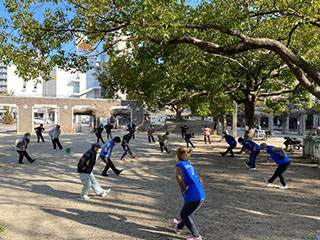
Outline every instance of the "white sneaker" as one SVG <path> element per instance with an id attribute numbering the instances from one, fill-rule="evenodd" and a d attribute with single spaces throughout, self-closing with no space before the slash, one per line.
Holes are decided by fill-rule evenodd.
<path id="1" fill-rule="evenodd" d="M 179 228 L 177 227 L 179 223 L 177 219 L 173 219 L 172 222 L 174 230 L 177 234 L 179 234 L 183 231 L 181 229 L 177 229 Z"/>
<path id="2" fill-rule="evenodd" d="M 80 199 L 81 197 L 81 199 L 86 201 L 91 199 L 90 198 L 88 195 L 81 195 Z"/>
<path id="3" fill-rule="evenodd" d="M 280 189 L 287 189 L 289 187 L 287 185 L 283 186 L 284 185 L 280 185 L 279 188 Z"/>
<path id="4" fill-rule="evenodd" d="M 248 162 L 244 162 L 244 163 L 249 170 L 250 166 L 246 163 Z"/>
<path id="5" fill-rule="evenodd" d="M 272 184 L 269 183 L 267 178 L 265 176 L 264 178 L 267 188 L 268 187 Z"/>
<path id="6" fill-rule="evenodd" d="M 191 237 L 186 238 L 186 240 L 203 240 L 201 236 L 197 237 L 195 237 L 191 236 Z"/>
<path id="7" fill-rule="evenodd" d="M 103 193 L 100 194 L 101 198 L 102 197 L 108 196 L 106 195 L 109 194 L 111 190 L 112 189 L 107 189 L 109 190 L 104 190 Z"/>
<path id="8" fill-rule="evenodd" d="M 253 168 L 251 167 L 247 169 L 250 171 L 255 171 L 256 169 L 257 168 Z"/>

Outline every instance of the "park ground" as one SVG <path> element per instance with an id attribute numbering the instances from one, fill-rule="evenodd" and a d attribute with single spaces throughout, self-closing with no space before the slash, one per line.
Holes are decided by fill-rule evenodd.
<path id="1" fill-rule="evenodd" d="M 120 146 L 115 147 L 112 157 L 116 166 L 124 169 L 123 174 L 117 176 L 110 172 L 109 177 L 99 176 L 104 166 L 99 159 L 93 173 L 104 189 L 111 188 L 111 192 L 107 197 L 103 198 L 91 194 L 91 200 L 86 202 L 79 199 L 81 188 L 80 180 L 76 168 L 79 159 L 95 139 L 93 134 L 62 135 L 61 139 L 64 146 L 72 148 L 72 153 L 60 152 L 53 152 L 50 143 L 37 144 L 33 135 L 29 149 L 30 155 L 38 160 L 32 164 L 25 161 L 24 165 L 17 164 L 18 155 L 12 148 L 18 136 L 14 134 L 0 134 L 0 226 L 5 226 L 5 231 L 0 233 L 0 239 L 7 240 L 84 239 L 131 240 L 136 239 L 159 240 L 183 239 L 189 235 L 186 229 L 181 236 L 172 232 L 171 219 L 178 216 L 183 202 L 174 174 L 175 157 L 174 150 L 169 154 L 159 152 L 158 144 L 148 144 L 146 133 L 137 133 L 137 138 L 131 142 L 132 149 L 140 155 L 136 161 L 128 160 L 124 162 L 118 160 L 122 152 Z M 248 159 L 248 154 L 237 154 L 235 158 L 221 157 L 219 151 L 226 149 L 226 143 L 218 143 L 218 137 L 214 138 L 212 145 L 205 145 L 202 141 L 202 137 L 198 135 L 194 140 L 196 146 L 191 161 L 203 178 L 206 195 L 206 203 L 194 218 L 204 239 L 209 240 L 258 240 L 262 239 L 279 240 L 293 240 L 316 239 L 320 229 L 320 170 L 307 159 L 302 158 L 301 150 L 291 153 L 292 164 L 286 173 L 289 189 L 285 190 L 276 189 L 279 184 L 278 179 L 272 187 L 267 188 L 263 180 L 265 176 L 271 176 L 276 167 L 273 162 L 269 162 L 266 153 L 260 154 L 257 160 L 257 171 L 247 171 L 243 162 Z M 169 148 L 174 149 L 185 145 L 179 134 L 171 136 Z M 267 143 L 282 147 L 282 139 L 270 139 Z M 125 132 L 114 133 L 122 136 Z"/>

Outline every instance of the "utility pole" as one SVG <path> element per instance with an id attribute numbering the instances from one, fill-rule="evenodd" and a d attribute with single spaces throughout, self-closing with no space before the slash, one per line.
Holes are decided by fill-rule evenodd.
<path id="1" fill-rule="evenodd" d="M 233 137 L 236 138 L 237 138 L 237 104 L 234 100 L 233 105 L 234 107 L 233 120 L 232 128 L 233 132 Z"/>

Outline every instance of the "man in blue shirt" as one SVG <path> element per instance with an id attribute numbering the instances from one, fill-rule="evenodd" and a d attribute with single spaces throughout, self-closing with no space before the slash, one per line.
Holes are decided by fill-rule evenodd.
<path id="1" fill-rule="evenodd" d="M 256 170 L 255 163 L 255 161 L 257 157 L 260 152 L 260 146 L 256 143 L 252 141 L 247 139 L 243 139 L 242 137 L 239 137 L 238 142 L 243 145 L 244 149 L 245 148 L 251 152 L 250 156 L 250 160 L 249 162 L 245 162 L 246 167 L 247 165 L 248 170 Z"/>
<path id="2" fill-rule="evenodd" d="M 221 155 L 224 156 L 229 152 L 231 153 L 231 156 L 229 157 L 234 157 L 233 149 L 236 148 L 237 144 L 237 142 L 234 138 L 233 136 L 229 135 L 224 131 L 222 134 L 222 139 L 218 142 L 221 142 L 224 138 L 229 145 L 228 150 L 227 148 L 226 152 L 220 152 Z"/>
<path id="3" fill-rule="evenodd" d="M 202 186 L 202 180 L 201 178 L 195 169 L 188 161 L 191 156 L 191 151 L 187 151 L 181 146 L 176 152 L 176 168 L 175 166 L 176 174 L 176 178 L 181 190 L 182 195 L 184 199 L 184 205 L 182 209 L 180 215 L 181 219 L 180 223 L 177 219 L 173 219 L 173 224 L 175 232 L 179 234 L 186 225 L 192 234 L 191 237 L 186 238 L 186 240 L 203 240 L 199 233 L 194 223 L 191 218 L 201 207 L 205 200 L 205 194 L 204 190 Z"/>
<path id="4" fill-rule="evenodd" d="M 276 147 L 272 146 L 268 146 L 265 142 L 260 145 L 261 150 L 265 150 L 270 154 L 271 158 L 275 161 L 278 166 L 275 172 L 271 178 L 269 179 L 265 178 L 266 184 L 268 186 L 278 177 L 279 177 L 281 184 L 279 188 L 280 189 L 287 189 L 288 187 L 285 181 L 285 179 L 283 175 L 290 165 L 290 159 L 288 155 L 286 153 L 283 148 Z"/>
<path id="5" fill-rule="evenodd" d="M 106 164 L 106 166 L 101 175 L 104 176 L 108 176 L 107 172 L 110 167 L 114 172 L 117 176 L 118 175 L 124 170 L 118 170 L 114 165 L 110 158 L 112 153 L 113 147 L 116 145 L 120 144 L 121 140 L 121 138 L 119 137 L 115 137 L 109 141 L 104 145 L 103 146 L 100 153 L 100 157 Z"/>

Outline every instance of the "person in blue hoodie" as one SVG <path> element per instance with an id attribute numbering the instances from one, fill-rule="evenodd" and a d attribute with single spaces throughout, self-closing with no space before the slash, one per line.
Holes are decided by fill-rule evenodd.
<path id="1" fill-rule="evenodd" d="M 180 213 L 181 221 L 176 220 L 178 219 L 173 219 L 173 226 L 176 233 L 181 233 L 183 228 L 186 226 L 193 235 L 190 237 L 186 238 L 186 240 L 202 240 L 202 238 L 198 231 L 198 230 L 191 217 L 200 209 L 203 204 L 205 200 L 205 192 L 202 185 L 202 180 L 200 176 L 192 165 L 188 161 L 191 156 L 191 151 L 186 151 L 184 147 L 180 147 L 176 152 L 176 167 L 175 165 L 176 178 L 181 190 L 182 195 L 184 199 L 184 205 Z"/>
<path id="2" fill-rule="evenodd" d="M 283 148 L 276 147 L 267 145 L 266 143 L 261 143 L 260 146 L 261 150 L 266 150 L 268 154 L 269 153 L 271 157 L 275 162 L 278 166 L 272 177 L 270 179 L 264 178 L 266 183 L 267 187 L 272 183 L 273 183 L 276 178 L 279 177 L 281 184 L 279 188 L 280 189 L 287 189 L 288 187 L 286 183 L 285 179 L 283 175 L 290 165 L 290 159 L 288 155 L 286 153 Z"/>
<path id="3" fill-rule="evenodd" d="M 255 162 L 258 155 L 259 155 L 260 151 L 260 146 L 256 143 L 252 141 L 247 139 L 243 139 L 242 137 L 239 137 L 238 140 L 239 143 L 243 145 L 243 147 L 251 152 L 250 157 L 250 158 L 249 162 L 245 162 L 246 167 L 247 165 L 248 170 L 256 170 Z"/>
<path id="4" fill-rule="evenodd" d="M 221 142 L 224 138 L 229 145 L 228 150 L 227 148 L 226 152 L 220 152 L 221 155 L 224 156 L 229 152 L 231 153 L 231 156 L 229 157 L 234 157 L 233 149 L 236 148 L 237 144 L 237 142 L 233 136 L 229 135 L 224 131 L 222 134 L 222 137 L 220 141 L 218 142 Z"/>
<path id="5" fill-rule="evenodd" d="M 109 141 L 105 144 L 103 146 L 100 153 L 100 157 L 106 164 L 106 166 L 101 175 L 104 176 L 108 176 L 107 171 L 109 170 L 110 166 L 111 168 L 117 176 L 118 175 L 124 170 L 119 170 L 116 168 L 111 160 L 111 156 L 113 149 L 114 146 L 120 144 L 121 142 L 121 138 L 119 137 L 115 137 Z"/>

